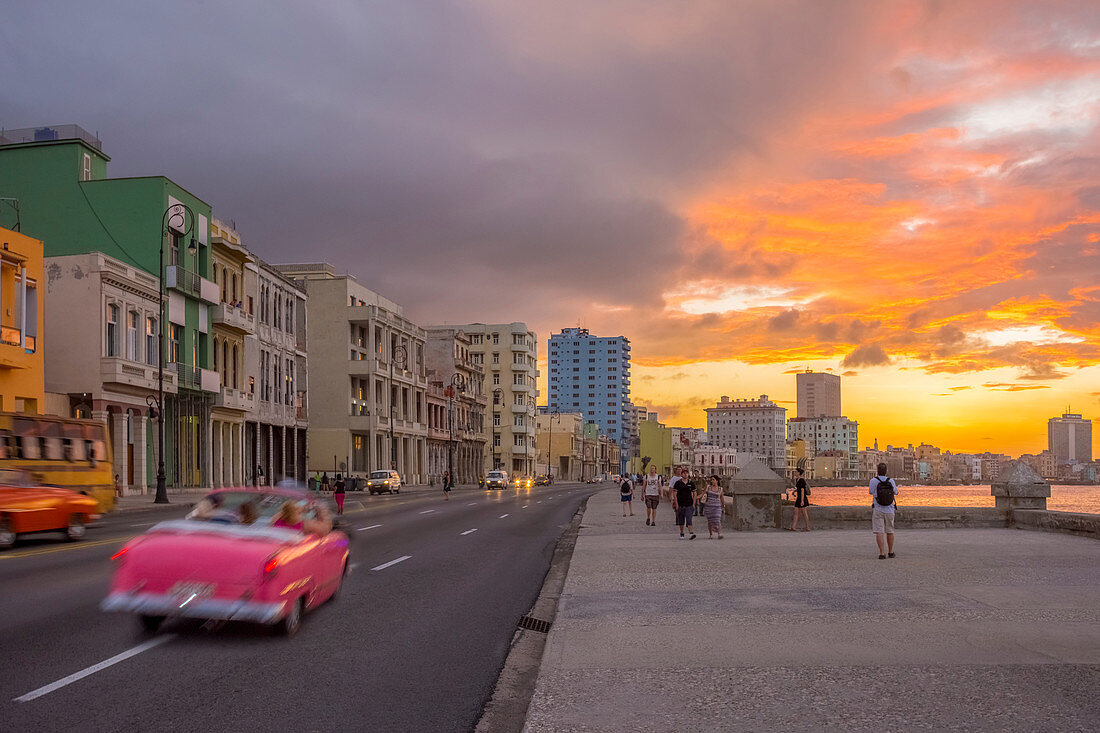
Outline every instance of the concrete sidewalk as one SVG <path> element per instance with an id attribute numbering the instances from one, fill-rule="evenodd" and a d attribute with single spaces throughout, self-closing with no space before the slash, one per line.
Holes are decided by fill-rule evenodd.
<path id="1" fill-rule="evenodd" d="M 644 509 L 635 506 L 635 517 L 623 518 L 615 489 L 598 492 L 589 502 L 528 713 L 526 731 L 819 730 L 1095 730 L 1100 724 L 1100 543 L 1086 538 L 1008 529 L 925 529 L 898 533 L 895 559 L 880 561 L 868 523 L 867 530 L 725 532 L 725 540 L 708 540 L 704 521 L 694 541 L 678 540 L 669 503 L 661 504 L 657 527 L 646 527 Z"/>

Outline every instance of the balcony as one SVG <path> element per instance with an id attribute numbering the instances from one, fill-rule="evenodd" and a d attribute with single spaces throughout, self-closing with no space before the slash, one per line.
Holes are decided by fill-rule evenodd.
<path id="1" fill-rule="evenodd" d="M 250 410 L 254 404 L 254 395 L 249 394 L 240 390 L 227 387 L 223 387 L 216 396 L 215 401 L 216 406 L 228 409 L 241 410 Z"/>
<path id="2" fill-rule="evenodd" d="M 176 375 L 178 388 L 183 388 L 217 393 L 221 391 L 220 380 L 220 375 L 215 371 L 204 369 L 190 365 L 176 362 L 168 366 Z"/>
<path id="3" fill-rule="evenodd" d="M 213 323 L 243 334 L 250 334 L 255 332 L 255 317 L 247 313 L 244 309 L 231 306 L 223 302 L 210 309 Z"/>
<path id="4" fill-rule="evenodd" d="M 218 303 L 220 298 L 220 290 L 216 284 L 179 265 L 171 265 L 166 268 L 165 281 L 166 288 L 175 290 L 200 299 L 212 304 Z"/>
<path id="5" fill-rule="evenodd" d="M 534 366 L 530 365 L 526 363 L 519 363 L 513 362 L 511 365 L 512 370 L 521 372 L 530 373 L 534 371 Z"/>
<path id="6" fill-rule="evenodd" d="M 158 390 L 158 367 L 146 365 L 116 357 L 105 357 L 100 359 L 100 376 L 103 383 L 132 386 L 154 391 Z M 166 392 L 177 393 L 176 373 L 166 366 L 164 374 L 164 388 Z"/>

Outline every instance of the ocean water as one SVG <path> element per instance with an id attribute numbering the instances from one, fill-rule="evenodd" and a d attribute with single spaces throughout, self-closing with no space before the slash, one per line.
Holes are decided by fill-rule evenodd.
<path id="1" fill-rule="evenodd" d="M 934 506 L 993 507 L 995 502 L 988 485 L 954 486 L 918 486 L 904 485 L 899 488 L 898 506 Z M 1100 486 L 1071 486 L 1054 485 L 1046 505 L 1049 510 L 1076 512 L 1100 513 Z M 871 505 L 867 485 L 848 487 L 814 487 L 811 482 L 811 503 L 824 506 Z"/>

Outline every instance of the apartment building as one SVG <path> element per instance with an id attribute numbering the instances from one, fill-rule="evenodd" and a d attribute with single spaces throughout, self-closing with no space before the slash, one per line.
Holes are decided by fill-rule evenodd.
<path id="1" fill-rule="evenodd" d="M 44 351 L 42 342 L 45 288 L 41 287 L 43 274 L 43 242 L 11 230 L 0 227 L 0 351 L 0 410 L 22 412 L 32 414 L 44 411 L 45 391 L 44 380 L 45 370 Z"/>
<path id="2" fill-rule="evenodd" d="M 446 449 L 442 452 L 429 449 L 429 477 L 440 478 L 444 470 L 453 470 L 455 483 L 468 484 L 476 483 L 483 474 L 485 465 L 487 436 L 485 420 L 487 406 L 484 366 L 479 362 L 475 363 L 471 350 L 471 337 L 459 328 L 444 326 L 431 326 L 426 329 L 426 367 L 429 384 L 441 391 L 445 401 L 445 412 L 441 415 L 429 416 L 429 438 L 433 423 L 437 424 L 442 416 L 446 435 Z"/>
<path id="3" fill-rule="evenodd" d="M 587 421 L 597 424 L 601 432 L 625 447 L 633 446 L 636 435 L 632 432 L 634 423 L 633 407 L 630 401 L 630 340 L 623 336 L 599 337 L 582 328 L 567 328 L 550 337 L 548 356 L 548 406 L 550 410 L 581 412 Z"/>
<path id="4" fill-rule="evenodd" d="M 787 420 L 787 437 L 791 440 L 804 440 L 813 456 L 835 453 L 843 454 L 844 461 L 838 462 L 836 478 L 853 479 L 859 478 L 858 423 L 842 416 L 830 416 L 826 417 L 797 417 Z"/>
<path id="5" fill-rule="evenodd" d="M 428 385 L 425 362 L 426 331 L 405 317 L 403 307 L 360 284 L 352 275 L 338 275 L 329 263 L 279 264 L 272 268 L 304 290 L 308 302 L 306 350 L 311 356 L 309 380 L 323 389 L 315 389 L 308 403 L 308 471 L 365 473 L 371 470 L 393 468 L 410 484 L 427 482 L 428 472 Z"/>
<path id="6" fill-rule="evenodd" d="M 453 326 L 469 336 L 471 361 L 484 369 L 483 392 L 491 398 L 492 435 L 484 469 L 503 468 L 514 474 L 533 476 L 537 470 L 536 424 L 535 420 L 538 398 L 537 335 L 521 322 L 498 324 L 465 324 Z"/>
<path id="7" fill-rule="evenodd" d="M 707 434 L 712 445 L 734 449 L 741 453 L 755 453 L 763 456 L 770 467 L 782 475 L 786 468 L 786 432 L 785 421 L 786 409 L 769 400 L 767 395 L 762 395 L 757 399 L 741 399 L 731 400 L 724 395 L 714 408 L 706 408 L 707 418 Z"/>
<path id="8" fill-rule="evenodd" d="M 797 417 L 802 418 L 833 417 L 842 416 L 841 401 L 841 376 L 833 374 L 807 370 L 796 374 L 796 397 Z"/>
<path id="9" fill-rule="evenodd" d="M 1048 450 L 1053 453 L 1058 464 L 1090 463 L 1092 459 L 1092 422 L 1081 415 L 1067 412 L 1058 417 L 1050 418 L 1048 422 Z"/>
<path id="10" fill-rule="evenodd" d="M 574 481 L 582 481 L 583 473 L 584 416 L 579 413 L 548 413 L 545 408 L 541 408 L 536 418 L 536 439 L 539 456 L 537 473 L 547 473 L 553 480 Z"/>

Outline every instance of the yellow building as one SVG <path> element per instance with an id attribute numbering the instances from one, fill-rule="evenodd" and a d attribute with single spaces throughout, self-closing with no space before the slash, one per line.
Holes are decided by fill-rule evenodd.
<path id="1" fill-rule="evenodd" d="M 44 408 L 45 397 L 43 345 L 42 341 L 44 310 L 42 299 L 45 290 L 39 287 L 43 273 L 43 242 L 0 227 L 0 350 L 0 410 L 35 414 Z"/>
<path id="2" fill-rule="evenodd" d="M 635 473 L 642 473 L 648 470 L 649 465 L 657 465 L 658 473 L 669 476 L 674 466 L 673 461 L 672 430 L 655 420 L 639 420 L 639 457 L 632 459 L 630 470 Z M 643 460 L 646 456 L 650 459 L 643 470 Z"/>

